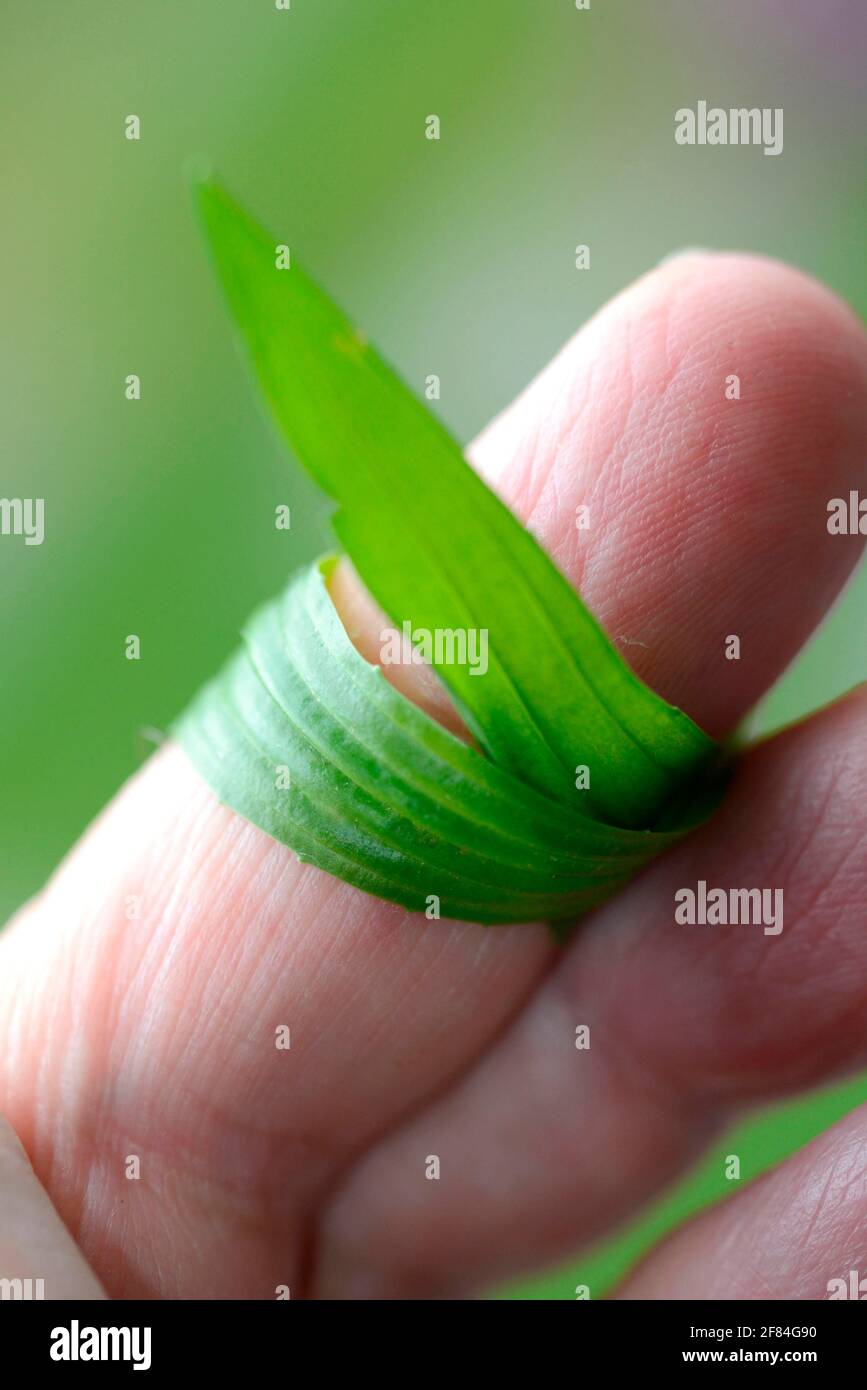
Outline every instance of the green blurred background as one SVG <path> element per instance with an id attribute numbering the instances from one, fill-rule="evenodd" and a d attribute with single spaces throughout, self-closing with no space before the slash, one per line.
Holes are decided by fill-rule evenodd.
<path id="1" fill-rule="evenodd" d="M 466 442 L 609 295 L 678 246 L 742 247 L 777 255 L 819 275 L 865 313 L 859 78 L 867 56 L 867 12 L 858 0 L 608 1 L 580 13 L 570 0 L 296 0 L 282 13 L 271 0 L 51 0 L 26 6 L 1 0 L 0 117 L 5 134 L 3 164 L 0 496 L 46 498 L 46 543 L 0 540 L 0 788 L 0 921 L 42 882 L 85 824 L 151 750 L 149 729 L 162 729 L 229 650 L 250 607 L 282 585 L 288 570 L 327 545 L 326 507 L 277 443 L 241 366 L 191 215 L 183 174 L 190 158 L 205 158 L 331 291 L 420 392 L 429 372 L 442 376 L 442 418 Z M 746 1180 L 867 1096 L 867 1078 L 755 1117 L 638 1225 L 573 1267 L 506 1292 L 507 1296 L 571 1298 L 580 1281 L 597 1297 L 654 1235 L 727 1188 L 721 1155 L 739 1152 Z M 867 573 L 860 574 L 812 645 L 759 712 L 762 729 L 801 714 L 867 675 L 863 642 Z M 680 149 L 673 141 L 673 111 L 703 98 L 711 105 L 785 108 L 785 153 L 771 160 L 753 148 Z M 292 532 L 274 530 L 274 506 L 292 506 Z M 592 246 L 592 271 L 574 270 L 576 243 Z M 142 636 L 142 661 L 123 659 L 126 634 Z M 441 116 L 442 140 L 423 139 L 427 114 Z M 123 396 L 128 373 L 142 377 L 141 402 Z M 141 141 L 123 138 L 126 115 L 141 117 Z"/>

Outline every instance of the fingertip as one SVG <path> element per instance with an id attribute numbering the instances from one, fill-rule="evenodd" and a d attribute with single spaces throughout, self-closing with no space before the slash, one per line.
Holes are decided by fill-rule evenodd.
<path id="1" fill-rule="evenodd" d="M 867 422 L 867 336 L 854 314 L 833 292 L 799 270 L 765 257 L 742 253 L 689 250 L 655 268 L 602 309 L 479 442 L 476 460 L 567 573 L 640 676 L 714 735 L 732 728 L 790 662 L 837 594 L 862 551 L 863 536 L 828 534 L 829 501 L 864 487 Z M 730 654 L 731 638 L 738 638 L 739 655 Z"/>

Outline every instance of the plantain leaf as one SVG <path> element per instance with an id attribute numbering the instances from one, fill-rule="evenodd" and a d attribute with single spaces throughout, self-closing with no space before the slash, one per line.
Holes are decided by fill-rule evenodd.
<path id="1" fill-rule="evenodd" d="M 294 578 L 283 595 L 254 616 L 241 650 L 178 723 L 177 736 L 222 800 L 313 863 L 371 893 L 418 910 L 435 895 L 444 915 L 488 923 L 571 919 L 610 894 L 696 819 L 683 790 L 713 763 L 716 746 L 687 716 L 659 698 L 633 674 L 551 559 L 466 463 L 456 443 L 296 263 L 279 269 L 276 243 L 211 180 L 196 190 L 205 232 L 234 318 L 276 419 L 299 459 L 337 505 L 333 528 L 367 587 L 395 624 L 417 633 L 486 634 L 487 665 L 454 660 L 455 640 L 432 646 L 431 658 L 479 747 L 459 741 L 399 694 L 351 644 L 327 594 L 333 558 Z M 579 766 L 589 768 L 589 787 L 576 787 Z M 665 812 L 675 801 L 688 809 L 673 821 Z"/>

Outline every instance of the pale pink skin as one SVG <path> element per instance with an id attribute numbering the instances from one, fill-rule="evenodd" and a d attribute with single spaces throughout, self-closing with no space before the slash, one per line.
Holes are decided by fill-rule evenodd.
<path id="1" fill-rule="evenodd" d="M 0 942 L 0 1101 L 53 1201 L 105 1288 L 114 1296 L 273 1298 L 282 1284 L 296 1297 L 463 1296 L 595 1241 L 678 1175 L 738 1109 L 867 1064 L 867 696 L 861 691 L 748 754 L 718 817 L 591 918 L 562 952 L 541 926 L 500 929 L 424 921 L 296 862 L 291 853 L 217 803 L 178 748 L 168 745 L 126 786 Z M 827 535 L 827 500 L 865 487 L 867 341 L 855 317 L 826 290 L 791 268 L 749 256 L 691 254 L 664 264 L 608 305 L 476 444 L 471 457 L 576 584 L 637 672 L 715 735 L 729 730 L 787 666 L 838 592 L 860 553 L 860 539 Z M 867 1183 L 825 1181 L 864 1142 L 867 1116 L 857 1114 L 772 1176 L 679 1233 L 635 1273 L 629 1296 L 774 1296 L 820 1297 L 843 1260 L 867 1267 Z M 786 928 L 779 938 L 751 929 L 676 929 L 673 891 L 696 882 L 784 887 Z M 336 596 L 357 644 L 369 647 L 379 621 L 344 573 Z M 575 1051 L 576 1025 L 591 1025 L 591 1050 Z M 724 660 L 725 637 L 740 635 L 741 661 Z M 125 1179 L 128 1154 L 141 1155 L 141 1181 Z M 591 506 L 590 532 L 573 525 L 579 503 Z M 741 400 L 724 399 L 728 374 L 740 375 Z M 425 1180 L 426 1156 L 440 1156 L 441 1180 Z M 291 1050 L 275 1049 L 278 1025 L 291 1028 Z M 141 920 L 126 919 L 130 895 L 142 896 Z"/>

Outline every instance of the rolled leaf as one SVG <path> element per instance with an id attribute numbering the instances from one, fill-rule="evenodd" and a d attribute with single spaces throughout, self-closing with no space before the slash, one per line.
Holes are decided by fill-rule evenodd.
<path id="1" fill-rule="evenodd" d="M 300 461 L 337 505 L 333 528 L 367 587 L 397 627 L 424 633 L 486 632 L 487 669 L 452 660 L 454 644 L 430 655 L 478 747 L 461 742 L 398 692 L 353 647 L 327 593 L 333 557 L 294 577 L 283 595 L 253 616 L 242 648 L 179 721 L 175 733 L 221 799 L 307 860 L 366 891 L 411 908 L 484 923 L 572 920 L 609 895 L 707 810 L 706 795 L 691 791 L 714 762 L 716 746 L 686 715 L 659 698 L 634 675 L 581 600 L 537 542 L 472 470 L 447 432 L 295 262 L 279 269 L 275 242 L 210 180 L 197 189 L 203 224 L 237 326 L 278 423 Z"/>

